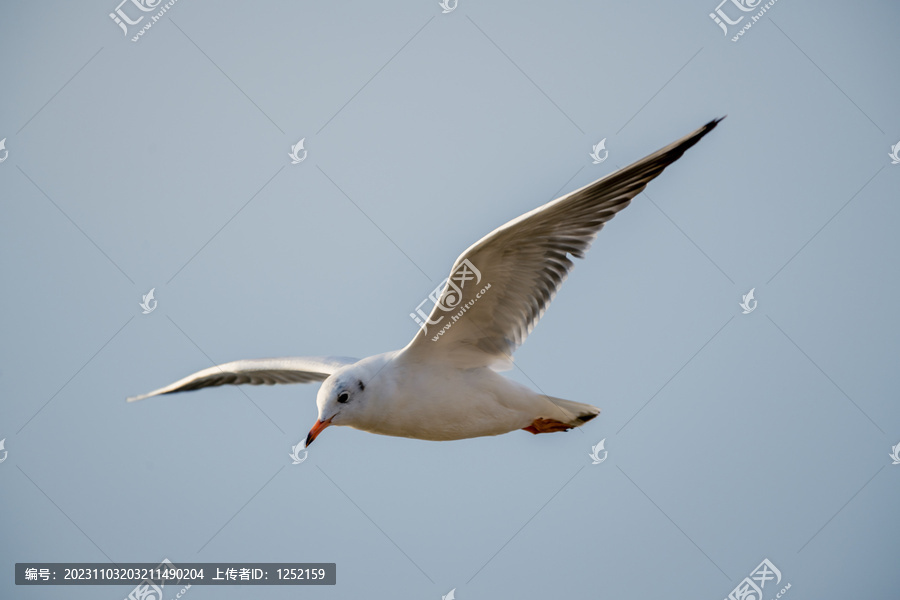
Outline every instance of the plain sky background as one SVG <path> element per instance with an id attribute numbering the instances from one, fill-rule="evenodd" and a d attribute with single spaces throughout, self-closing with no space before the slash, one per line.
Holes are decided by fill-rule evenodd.
<path id="1" fill-rule="evenodd" d="M 888 456 L 900 439 L 898 281 L 900 170 L 887 155 L 900 138 L 896 2 L 779 1 L 735 44 L 709 19 L 717 0 L 618 2 L 462 1 L 445 15 L 437 2 L 220 2 L 180 0 L 135 44 L 108 17 L 116 1 L 4 3 L 0 9 L 0 132 L 9 154 L 0 167 L 0 433 L 9 455 L 0 466 L 0 598 L 118 599 L 132 586 L 16 588 L 12 579 L 16 561 L 310 561 L 338 563 L 336 587 L 193 587 L 186 598 L 439 598 L 455 587 L 457 599 L 723 598 L 766 557 L 792 586 L 785 598 L 897 598 L 900 470 Z M 326 430 L 300 466 L 287 456 L 314 423 L 317 385 L 221 388 L 126 405 L 124 400 L 216 363 L 240 358 L 332 354 L 362 357 L 404 346 L 417 330 L 408 315 L 447 273 L 458 253 L 493 228 L 559 195 L 593 181 L 727 113 L 719 127 L 656 180 L 604 229 L 517 356 L 512 378 L 552 395 L 601 406 L 600 418 L 569 434 L 506 436 L 440 443 L 381 437 L 341 427 Z M 610 158 L 595 166 L 587 154 L 604 137 Z M 287 152 L 302 137 L 309 156 L 293 166 Z M 609 459 L 593 466 L 587 454 L 604 438 Z M 737 304 L 752 287 L 759 307 L 745 316 Z M 152 287 L 159 306 L 146 316 L 137 304 Z"/>

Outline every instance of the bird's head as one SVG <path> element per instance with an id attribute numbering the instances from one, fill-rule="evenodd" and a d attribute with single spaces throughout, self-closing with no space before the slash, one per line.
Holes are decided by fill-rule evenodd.
<path id="1" fill-rule="evenodd" d="M 326 379 L 321 386 L 317 395 L 318 418 L 308 435 L 306 443 L 307 448 L 325 428 L 331 425 L 348 425 L 353 423 L 354 415 L 363 410 L 367 395 L 366 391 L 365 374 L 362 370 L 350 367 L 337 372 Z"/>

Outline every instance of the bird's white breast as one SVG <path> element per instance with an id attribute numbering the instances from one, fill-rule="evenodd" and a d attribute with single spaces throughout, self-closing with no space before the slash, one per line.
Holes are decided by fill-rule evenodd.
<path id="1" fill-rule="evenodd" d="M 509 380 L 487 368 L 463 370 L 432 364 L 409 364 L 399 361 L 383 369 L 372 382 L 376 387 L 365 410 L 359 412 L 347 426 L 378 434 L 432 440 L 451 440 L 506 433 L 530 425 L 544 405 L 539 396 L 527 388 Z"/>

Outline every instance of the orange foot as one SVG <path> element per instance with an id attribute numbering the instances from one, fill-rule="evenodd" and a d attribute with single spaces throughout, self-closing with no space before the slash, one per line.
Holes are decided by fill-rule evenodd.
<path id="1" fill-rule="evenodd" d="M 571 425 L 552 419 L 536 418 L 530 426 L 523 428 L 523 430 L 534 434 L 560 432 L 561 431 L 567 431 L 573 427 Z"/>

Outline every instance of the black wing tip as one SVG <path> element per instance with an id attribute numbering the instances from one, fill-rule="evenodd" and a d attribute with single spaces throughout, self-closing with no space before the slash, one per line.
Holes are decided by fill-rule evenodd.
<path id="1" fill-rule="evenodd" d="M 723 114 L 723 116 L 715 118 L 708 122 L 704 127 L 705 132 L 711 131 L 713 129 L 723 120 L 728 116 Z"/>
<path id="2" fill-rule="evenodd" d="M 697 130 L 671 146 L 662 150 L 661 152 L 667 154 L 670 152 L 674 155 L 669 162 L 669 164 L 681 156 L 687 150 L 697 143 L 718 125 L 718 123 L 725 119 L 727 115 L 713 119 Z"/>
<path id="3" fill-rule="evenodd" d="M 698 133 L 704 135 L 713 129 L 723 120 L 728 116 L 723 114 L 723 116 L 715 118 L 711 120 L 702 127 L 700 129 Z"/>

